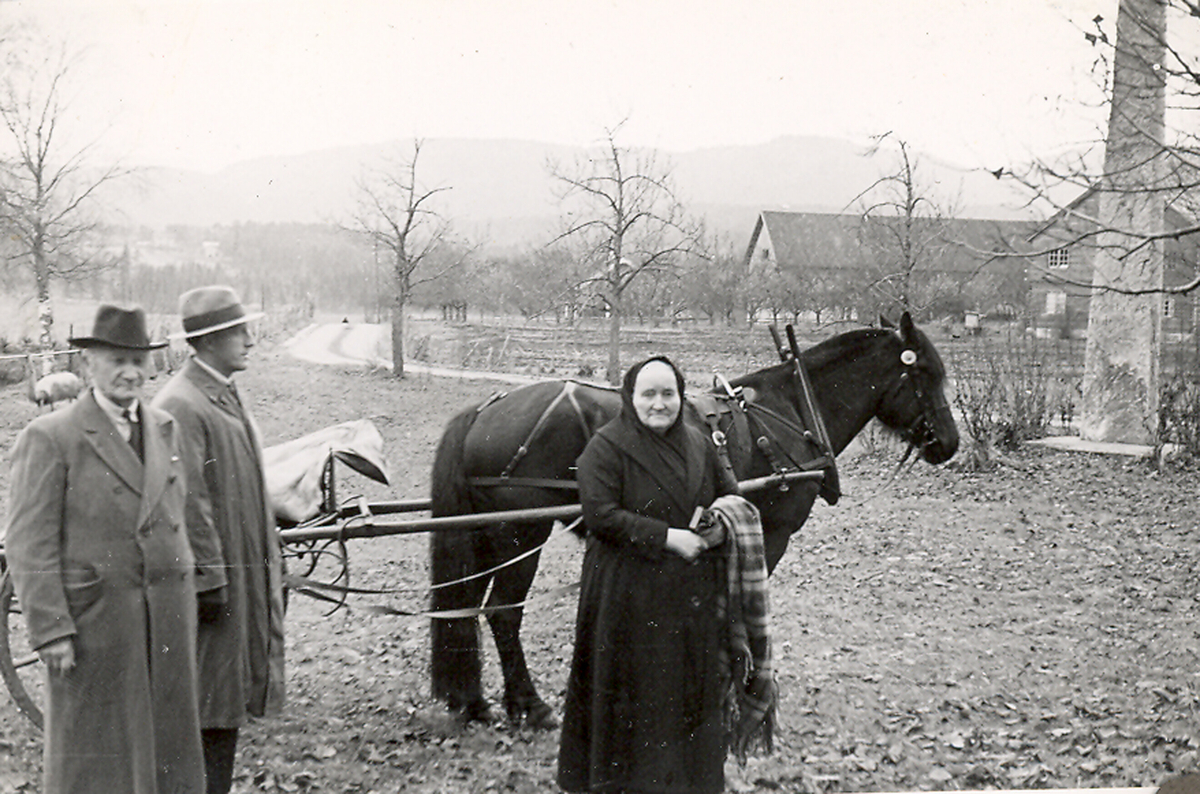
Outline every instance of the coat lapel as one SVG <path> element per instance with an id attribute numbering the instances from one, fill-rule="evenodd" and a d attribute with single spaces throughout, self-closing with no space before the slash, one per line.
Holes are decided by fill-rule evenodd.
<path id="1" fill-rule="evenodd" d="M 144 485 L 138 520 L 139 526 L 147 520 L 154 507 L 162 496 L 172 469 L 169 444 L 172 422 L 169 416 L 164 417 L 143 405 L 141 413 L 144 422 L 143 437 L 145 462 L 144 473 Z"/>
<path id="2" fill-rule="evenodd" d="M 650 452 L 638 445 L 625 448 L 625 452 L 638 462 L 672 499 L 676 508 L 681 512 L 687 512 L 690 505 L 696 504 L 700 492 L 703 486 L 706 460 L 706 440 L 701 432 L 685 424 L 684 430 L 688 437 L 686 467 L 686 480 L 682 482 L 676 477 L 665 471 L 660 460 Z"/>
<path id="3" fill-rule="evenodd" d="M 687 505 L 696 504 L 704 481 L 707 448 L 708 440 L 703 433 L 688 425 L 684 425 L 689 438 L 687 461 Z"/>
<path id="4" fill-rule="evenodd" d="M 234 396 L 228 385 L 217 380 L 193 359 L 189 358 L 185 366 L 184 374 L 192 384 L 207 397 L 212 404 L 231 417 L 245 424 L 245 414 L 240 404 Z"/>
<path id="5" fill-rule="evenodd" d="M 143 493 L 143 475 L 144 467 L 129 443 L 124 440 L 112 422 L 104 413 L 95 399 L 93 393 L 89 390 L 84 398 L 78 401 L 73 409 L 77 416 L 85 437 L 100 459 L 110 468 L 135 492 L 139 494 Z"/>
<path id="6" fill-rule="evenodd" d="M 185 366 L 185 374 L 192 384 L 206 396 L 212 404 L 224 413 L 242 424 L 245 429 L 250 451 L 258 461 L 262 459 L 258 428 L 251 414 L 237 399 L 228 385 L 217 380 L 193 359 L 189 359 Z"/>

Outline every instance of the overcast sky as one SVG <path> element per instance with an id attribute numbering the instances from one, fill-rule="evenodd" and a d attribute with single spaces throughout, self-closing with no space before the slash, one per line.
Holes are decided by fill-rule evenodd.
<path id="1" fill-rule="evenodd" d="M 85 53 L 75 76 L 77 125 L 104 132 L 104 146 L 122 151 L 131 164 L 162 164 L 212 170 L 242 159 L 417 137 L 514 138 L 586 146 L 624 118 L 621 142 L 680 151 L 712 146 L 758 143 L 783 135 L 825 135 L 855 139 L 890 131 L 924 152 L 971 167 L 989 167 L 1093 139 L 1103 122 L 1092 65 L 1098 53 L 1083 37 L 1098 13 L 1112 35 L 1116 0 L 534 0 L 2 0 L 0 15 L 35 18 L 45 34 Z"/>

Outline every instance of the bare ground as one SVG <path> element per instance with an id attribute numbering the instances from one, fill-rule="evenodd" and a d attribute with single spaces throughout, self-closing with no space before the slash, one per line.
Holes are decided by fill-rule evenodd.
<path id="1" fill-rule="evenodd" d="M 862 791 L 1157 785 L 1174 772 L 1195 771 L 1200 750 L 1200 539 L 1197 534 L 1195 469 L 1158 470 L 1129 459 L 1030 449 L 988 475 L 920 465 L 892 479 L 898 453 L 885 446 L 841 459 L 844 499 L 837 507 L 818 506 L 771 579 L 772 616 L 782 697 L 777 752 L 742 769 L 728 765 L 729 788 L 736 791 Z M 426 538 L 416 536 L 353 541 L 350 551 L 356 585 L 408 589 L 383 599 L 361 596 L 332 616 L 317 602 L 293 597 L 288 615 L 289 703 L 283 717 L 256 722 L 243 732 L 236 792 L 552 792 L 557 733 L 461 725 L 429 698 L 427 620 L 370 613 L 373 603 L 418 611 L 425 603 Z M 394 483 L 385 489 L 342 469 L 343 493 L 390 499 L 426 495 L 434 445 L 452 413 L 508 385 L 415 375 L 398 384 L 384 374 L 303 365 L 264 343 L 240 390 L 251 398 L 268 444 L 349 419 L 371 418 L 385 435 Z M 570 651 L 574 598 L 543 600 L 526 615 L 524 636 L 531 667 L 547 702 L 560 706 Z M 40 737 L 5 698 L 0 698 L 0 792 L 37 790 Z M 534 586 L 535 594 L 577 579 L 582 550 L 572 536 L 552 540 Z M 6 450 L 36 409 L 13 387 L 0 392 L 0 444 Z M 485 669 L 488 692 L 498 699 L 501 679 L 490 643 Z M 7 490 L 7 462 L 0 483 Z"/>

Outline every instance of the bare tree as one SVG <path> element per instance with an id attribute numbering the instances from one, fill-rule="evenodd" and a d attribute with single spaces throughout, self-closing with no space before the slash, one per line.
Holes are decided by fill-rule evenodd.
<path id="1" fill-rule="evenodd" d="M 728 237 L 719 235 L 703 238 L 704 246 L 703 250 L 698 249 L 685 263 L 685 270 L 681 285 L 682 299 L 691 310 L 706 316 L 713 325 L 719 318 L 727 325 L 734 325 L 745 310 L 747 285 L 747 276 L 742 254 Z"/>
<path id="2" fill-rule="evenodd" d="M 944 209 L 919 182 L 919 163 L 905 140 L 897 139 L 898 159 L 895 171 L 882 176 L 860 194 L 861 212 L 860 242 L 870 273 L 861 301 L 869 304 L 870 316 L 899 309 L 921 314 L 947 295 L 959 291 L 949 272 L 956 250 L 950 221 L 954 211 Z M 889 133 L 878 137 L 867 156 L 879 156 Z"/>
<path id="3" fill-rule="evenodd" d="M 52 281 L 84 279 L 113 264 L 101 256 L 98 196 L 103 186 L 128 172 L 116 164 L 102 165 L 95 160 L 92 143 L 72 148 L 65 128 L 72 117 L 68 111 L 69 87 L 75 64 L 63 47 L 52 46 L 32 35 L 13 34 L 4 38 L 4 79 L 0 91 L 0 119 L 9 142 L 0 150 L 9 153 L 0 160 L 0 222 L 14 251 L 12 262 L 25 268 L 31 276 L 38 306 L 39 344 L 44 348 L 52 347 L 54 314 L 51 293 Z"/>
<path id="4" fill-rule="evenodd" d="M 1120 31 L 1098 14 L 1079 30 L 1095 49 L 1094 71 L 1108 103 L 1109 125 L 1090 146 L 1053 158 L 1036 158 L 1031 163 L 1006 165 L 991 172 L 998 178 L 1013 179 L 1027 190 L 1031 204 L 1049 209 L 1054 225 L 1026 255 L 1041 258 L 1069 247 L 1105 253 L 1118 264 L 1139 261 L 1150 247 L 1200 233 L 1200 136 L 1195 119 L 1200 107 L 1200 5 L 1194 0 L 1122 0 L 1118 11 L 1126 30 Z M 1079 280 L 1038 266 L 1034 272 L 1047 280 L 1101 292 L 1131 295 L 1189 293 L 1200 287 L 1200 273 L 1160 286 L 1127 286 L 1117 279 L 1105 284 Z M 1177 211 L 1175 224 L 1149 226 L 1134 220 L 1146 214 L 1120 211 L 1118 205 L 1149 201 L 1160 202 L 1166 211 Z M 1130 111 L 1131 104 L 1144 104 L 1152 91 L 1164 94 L 1163 109 L 1156 118 L 1139 117 Z"/>
<path id="5" fill-rule="evenodd" d="M 423 143 L 414 139 L 411 158 L 404 160 L 391 159 L 366 173 L 358 182 L 357 208 L 348 228 L 370 240 L 380 255 L 391 259 L 391 329 L 393 376 L 404 378 L 404 317 L 407 304 L 417 286 L 440 277 L 463 263 L 470 252 L 459 249 L 448 257 L 440 258 L 450 247 L 450 223 L 434 209 L 434 199 L 449 187 L 425 188 L 417 178 L 418 162 Z"/>
<path id="6" fill-rule="evenodd" d="M 604 141 L 595 156 L 578 158 L 571 169 L 552 162 L 547 168 L 561 188 L 560 198 L 568 206 L 564 230 L 556 240 L 572 238 L 581 243 L 583 261 L 592 274 L 587 280 L 597 288 L 609 314 L 607 379 L 615 385 L 620 379 L 619 341 L 628 290 L 639 280 L 675 271 L 682 255 L 689 251 L 695 237 L 673 188 L 670 167 L 659 165 L 653 152 L 620 147 L 616 141 L 621 125 L 605 131 Z"/>
<path id="7" fill-rule="evenodd" d="M 560 244 L 523 251 L 513 256 L 493 258 L 488 276 L 491 293 L 502 303 L 496 307 L 519 312 L 527 321 L 546 316 L 552 316 L 559 322 L 573 324 L 581 312 L 585 295 L 581 285 L 588 275 L 578 269 L 578 260 L 568 246 Z"/>

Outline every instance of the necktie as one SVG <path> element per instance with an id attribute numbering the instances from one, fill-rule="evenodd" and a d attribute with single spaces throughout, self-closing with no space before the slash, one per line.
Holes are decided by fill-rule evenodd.
<path id="1" fill-rule="evenodd" d="M 144 460 L 144 452 L 142 428 L 141 423 L 137 421 L 138 417 L 131 412 L 130 408 L 126 407 L 124 411 L 124 417 L 129 422 L 131 431 L 129 442 L 133 448 L 140 460 Z"/>

